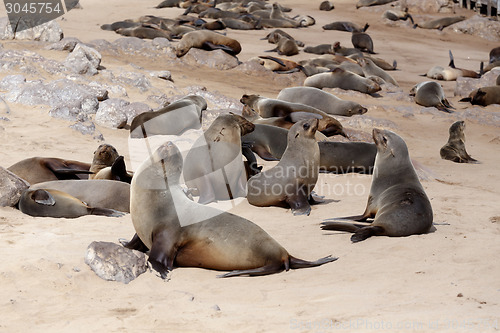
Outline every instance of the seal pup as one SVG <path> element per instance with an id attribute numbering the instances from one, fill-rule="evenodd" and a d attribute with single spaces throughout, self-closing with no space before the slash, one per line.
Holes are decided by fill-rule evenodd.
<path id="1" fill-rule="evenodd" d="M 39 183 L 30 186 L 30 190 L 44 189 L 47 190 L 55 190 L 66 193 L 84 202 L 91 207 L 95 207 L 106 208 L 128 213 L 130 209 L 130 184 L 124 182 L 120 182 L 109 180 L 98 180 L 94 179 L 85 181 L 75 180 L 65 180 L 51 181 Z"/>
<path id="2" fill-rule="evenodd" d="M 457 23 L 466 19 L 466 17 L 464 16 L 456 16 L 454 17 L 447 17 L 436 19 L 414 24 L 413 28 L 420 27 L 418 28 L 429 29 L 437 29 L 441 31 L 442 30 L 446 27 L 453 24 Z"/>
<path id="3" fill-rule="evenodd" d="M 380 84 L 369 78 L 365 78 L 351 72 L 344 70 L 341 68 L 337 68 L 329 72 L 316 74 L 306 78 L 303 85 L 320 89 L 325 88 L 340 88 L 346 90 L 355 90 L 364 93 L 370 94 L 375 93 L 381 90 Z"/>
<path id="4" fill-rule="evenodd" d="M 207 106 L 207 102 L 203 97 L 195 95 L 188 95 L 156 111 L 145 112 L 138 115 L 132 120 L 130 127 L 130 138 L 143 138 L 155 135 L 180 135 L 190 129 L 200 129 L 202 120 L 202 111 L 206 110 Z"/>
<path id="5" fill-rule="evenodd" d="M 275 29 L 272 31 L 263 38 L 260 40 L 268 40 L 269 43 L 276 44 L 278 43 L 281 37 L 285 37 L 296 42 L 297 46 L 301 47 L 305 46 L 303 42 L 297 40 L 289 34 L 280 29 Z"/>
<path id="6" fill-rule="evenodd" d="M 373 41 L 371 37 L 365 32 L 352 32 L 351 41 L 354 47 L 354 48 L 358 49 L 362 51 L 365 51 L 371 54 L 376 54 L 373 50 Z"/>
<path id="7" fill-rule="evenodd" d="M 131 185 L 131 217 L 136 233 L 130 242 L 121 242 L 125 247 L 140 250 L 150 250 L 148 260 L 164 279 L 174 266 L 183 267 L 198 267 L 219 270 L 231 271 L 218 277 L 227 277 L 243 275 L 265 275 L 279 272 L 283 270 L 318 266 L 338 259 L 330 256 L 311 262 L 298 259 L 292 256 L 268 234 L 256 224 L 239 216 L 195 203 L 186 196 L 179 183 L 181 171 L 183 167 L 182 156 L 176 146 L 172 142 L 167 142 L 158 148 L 150 158 L 144 161 L 138 169 Z"/>
<path id="8" fill-rule="evenodd" d="M 124 160 L 124 158 L 121 154 L 113 163 L 110 167 L 106 167 L 100 170 L 94 175 L 92 179 L 114 180 L 119 181 L 125 182 L 130 184 L 133 174 L 134 173 L 126 171 L 126 166 Z"/>
<path id="9" fill-rule="evenodd" d="M 445 96 L 442 86 L 438 83 L 433 81 L 426 81 L 418 84 L 413 87 L 410 92 L 410 96 L 414 96 L 415 102 L 420 105 L 427 107 L 435 107 L 439 110 L 446 112 L 451 113 L 454 108 L 448 101 Z"/>
<path id="10" fill-rule="evenodd" d="M 199 196 L 198 203 L 205 204 L 219 200 L 229 200 L 246 195 L 246 176 L 242 156 L 241 136 L 254 130 L 254 125 L 241 116 L 231 113 L 219 115 L 210 126 L 194 144 L 186 155 L 183 173 L 186 185 L 190 188 L 198 190 Z"/>
<path id="11" fill-rule="evenodd" d="M 494 86 L 488 86 L 479 88 L 471 92 L 468 97 L 461 99 L 460 102 L 469 102 L 473 105 L 477 105 L 486 106 L 493 104 L 500 104 L 500 85 Z"/>
<path id="12" fill-rule="evenodd" d="M 334 115 L 345 116 L 349 117 L 355 115 L 360 115 L 366 113 L 367 109 L 356 102 L 343 100 L 332 94 L 316 88 L 303 86 L 305 87 L 291 87 L 282 89 L 278 95 L 277 99 L 289 102 L 308 105 L 318 109 L 328 114 Z"/>
<path id="13" fill-rule="evenodd" d="M 265 118 L 274 117 L 284 117 L 289 116 L 299 120 L 300 116 L 303 119 L 311 118 L 311 114 L 316 114 L 315 118 L 319 120 L 319 131 L 327 136 L 340 135 L 347 137 L 340 122 L 326 113 L 313 107 L 298 103 L 292 103 L 276 99 L 267 98 L 257 95 L 248 95 L 244 94 L 240 100 L 242 104 L 246 105 L 259 113 L 261 117 Z"/>
<path id="14" fill-rule="evenodd" d="M 112 145 L 108 144 L 100 144 L 94 153 L 92 163 L 90 167 L 90 171 L 94 173 L 89 175 L 89 179 L 94 179 L 97 174 L 102 170 L 108 167 L 111 167 L 115 161 L 119 156 L 118 152 Z"/>
<path id="15" fill-rule="evenodd" d="M 319 149 L 318 144 L 315 139 L 315 134 L 318 124 L 317 119 L 310 119 L 298 122 L 288 131 L 287 147 L 280 160 L 276 166 L 270 169 L 251 177 L 248 181 L 247 188 L 248 188 L 247 199 L 250 204 L 261 207 L 272 206 L 281 206 L 285 205 L 291 207 L 293 215 L 309 215 L 311 210 L 310 203 L 316 203 L 311 195 L 317 180 L 319 171 Z"/>
<path id="16" fill-rule="evenodd" d="M 61 159 L 60 158 L 32 157 L 19 161 L 6 169 L 31 184 L 54 180 L 75 179 L 87 179 L 89 174 L 93 173 L 89 171 L 91 164 L 78 161 Z"/>
<path id="17" fill-rule="evenodd" d="M 295 55 L 299 53 L 299 50 L 295 40 L 290 39 L 282 36 L 281 35 L 277 44 L 276 48 L 264 52 L 276 52 L 280 55 L 291 56 Z"/>
<path id="18" fill-rule="evenodd" d="M 381 235 L 399 237 L 426 233 L 430 230 L 433 220 L 433 214 L 430 202 L 420 182 L 410 159 L 406 144 L 403 139 L 394 132 L 373 128 L 373 136 L 377 149 L 371 187 L 365 212 L 360 216 L 349 217 L 345 218 L 360 222 L 364 222 L 373 217 L 373 222 L 369 224 L 362 224 L 334 221 L 336 222 L 323 222 L 321 228 L 325 230 L 335 230 L 353 232 L 351 242 L 357 242 L 362 241 L 372 236 L 377 236 Z"/>
<path id="19" fill-rule="evenodd" d="M 338 41 L 334 43 L 334 50 L 335 54 L 337 54 L 345 56 L 357 55 L 361 56 L 363 55 L 361 51 L 362 50 L 360 50 L 356 48 L 347 48 L 340 45 L 340 41 L 339 43 Z"/>
<path id="20" fill-rule="evenodd" d="M 236 40 L 209 30 L 196 30 L 184 34 L 176 48 L 176 57 L 183 57 L 192 47 L 208 50 L 222 49 L 222 50 L 231 55 L 238 55 L 241 51 L 241 44 Z"/>
<path id="21" fill-rule="evenodd" d="M 110 217 L 119 217 L 125 215 L 122 213 L 111 209 L 95 207 L 91 207 L 80 200 L 64 192 L 48 189 L 40 189 L 32 190 L 28 189 L 23 191 L 18 204 L 19 210 L 28 215 L 36 217 L 72 218 L 75 218 L 86 215 L 102 215 Z"/>
<path id="22" fill-rule="evenodd" d="M 442 159 L 450 160 L 457 163 L 478 163 L 478 161 L 474 159 L 466 152 L 465 145 L 465 136 L 464 132 L 465 128 L 465 121 L 457 121 L 451 125 L 449 129 L 449 137 L 448 141 L 440 150 L 440 155 Z"/>

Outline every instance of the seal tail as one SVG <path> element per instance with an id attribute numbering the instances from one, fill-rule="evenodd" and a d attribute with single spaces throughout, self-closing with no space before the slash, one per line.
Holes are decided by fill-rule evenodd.
<path id="1" fill-rule="evenodd" d="M 289 267 L 293 269 L 307 268 L 311 267 L 315 267 L 331 262 L 335 261 L 339 258 L 337 257 L 333 257 L 330 255 L 319 259 L 315 261 L 307 261 L 291 256 L 289 258 Z"/>

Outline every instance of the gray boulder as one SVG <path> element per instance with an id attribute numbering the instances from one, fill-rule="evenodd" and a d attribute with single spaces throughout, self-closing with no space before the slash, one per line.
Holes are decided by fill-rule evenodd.
<path id="1" fill-rule="evenodd" d="M 16 32 L 15 37 L 16 40 L 30 40 L 46 42 L 56 42 L 61 40 L 64 36 L 63 32 L 56 20 L 53 20 L 46 23 L 36 26 L 32 28 L 21 31 Z M 11 26 L 7 17 L 2 17 L 4 18 L 0 18 L 0 39 L 14 39 L 14 34 L 12 30 Z"/>
<path id="2" fill-rule="evenodd" d="M 18 202 L 20 198 L 22 191 L 26 189 L 30 186 L 26 181 L 18 177 L 11 172 L 1 167 L 0 168 L 0 206 L 4 207 L 9 206 L 15 206 Z"/>
<path id="3" fill-rule="evenodd" d="M 102 58 L 100 53 L 95 49 L 80 43 L 75 46 L 73 51 L 69 54 L 64 63 L 67 69 L 74 73 L 79 74 L 94 75 L 98 73 L 97 70 L 100 64 Z"/>
<path id="4" fill-rule="evenodd" d="M 145 254 L 141 252 L 129 249 L 117 244 L 109 242 L 98 242 L 94 241 L 88 246 L 85 257 L 85 263 L 101 278 L 110 281 L 117 281 L 127 284 L 136 278 L 147 270 L 147 262 Z"/>
<path id="5" fill-rule="evenodd" d="M 475 15 L 469 19 L 462 21 L 452 25 L 451 27 L 453 31 L 476 36 L 492 41 L 496 42 L 500 41 L 500 22 L 491 20 L 486 17 L 483 17 L 479 15 Z"/>
<path id="6" fill-rule="evenodd" d="M 182 61 L 193 66 L 197 66 L 202 65 L 220 70 L 225 70 L 229 69 L 234 68 L 239 65 L 239 61 L 236 57 L 232 56 L 221 50 L 207 51 L 195 48 L 191 48 L 188 52 L 182 59 Z"/>
<path id="7" fill-rule="evenodd" d="M 97 111 L 95 118 L 95 123 L 101 126 L 111 128 L 119 128 L 123 126 L 127 123 L 128 118 L 125 107 L 131 103 L 122 99 L 116 98 L 111 98 L 100 103 L 99 108 Z"/>

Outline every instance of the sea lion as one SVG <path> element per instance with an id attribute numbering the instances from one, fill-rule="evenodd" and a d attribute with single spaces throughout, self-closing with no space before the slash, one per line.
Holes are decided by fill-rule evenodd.
<path id="1" fill-rule="evenodd" d="M 465 121 L 457 121 L 453 123 L 449 129 L 449 137 L 448 141 L 440 150 L 440 155 L 442 159 L 450 160 L 457 163 L 478 163 L 478 161 L 474 159 L 466 152 L 465 145 L 465 136 L 464 132 L 465 126 Z"/>
<path id="2" fill-rule="evenodd" d="M 285 37 L 281 36 L 280 37 L 276 48 L 265 52 L 276 52 L 280 55 L 290 56 L 295 55 L 299 53 L 299 50 L 295 40 L 289 39 Z"/>
<path id="3" fill-rule="evenodd" d="M 304 46 L 304 43 L 295 39 L 289 34 L 280 29 L 275 29 L 265 36 L 267 37 L 262 38 L 262 40 L 268 40 L 268 42 L 273 44 L 277 44 L 281 37 L 285 37 L 296 42 L 297 46 L 302 47 Z"/>
<path id="4" fill-rule="evenodd" d="M 128 183 L 109 180 L 97 180 L 95 179 L 82 181 L 78 180 L 69 180 L 49 181 L 35 184 L 30 186 L 29 190 L 43 189 L 60 191 L 68 194 L 84 202 L 91 207 L 98 207 L 111 209 L 123 212 L 129 212 L 130 208 L 130 186 Z"/>
<path id="5" fill-rule="evenodd" d="M 93 179 L 102 169 L 112 166 L 115 161 L 119 156 L 118 152 L 112 145 L 108 144 L 100 144 L 94 153 L 93 160 L 89 170 L 94 173 L 89 175 L 89 179 Z"/>
<path id="6" fill-rule="evenodd" d="M 319 128 L 318 130 L 327 136 L 340 135 L 347 137 L 340 122 L 326 113 L 313 107 L 307 105 L 296 103 L 292 103 L 276 99 L 267 98 L 257 95 L 248 95 L 244 94 L 240 100 L 241 103 L 248 106 L 259 113 L 263 118 L 288 116 L 292 113 L 301 113 L 293 116 L 296 117 L 300 117 L 311 118 L 306 113 L 311 113 L 319 115 L 321 117 L 316 117 L 319 121 Z"/>
<path id="7" fill-rule="evenodd" d="M 407 7 L 405 11 L 397 10 L 391 9 L 393 10 L 387 10 L 383 13 L 382 17 L 389 20 L 394 21 L 402 20 L 405 21 L 408 19 L 410 19 L 412 26 L 414 23 L 414 21 L 412 16 L 408 13 Z"/>
<path id="8" fill-rule="evenodd" d="M 337 21 L 330 23 L 323 26 L 322 27 L 323 30 L 334 30 L 350 32 L 361 32 L 365 30 L 364 28 L 352 22 L 346 21 Z"/>
<path id="9" fill-rule="evenodd" d="M 137 37 L 138 38 L 144 39 L 165 38 L 171 41 L 172 39 L 172 33 L 168 31 L 150 26 L 141 25 L 141 26 L 132 27 L 126 28 L 119 28 L 114 31 L 123 36 Z"/>
<path id="10" fill-rule="evenodd" d="M 373 138 L 377 147 L 377 154 L 375 160 L 372 183 L 366 209 L 362 215 L 345 218 L 360 222 L 366 221 L 370 218 L 374 218 L 372 224 L 362 224 L 342 222 L 323 222 L 321 228 L 325 230 L 340 230 L 354 233 L 351 238 L 351 242 L 358 242 L 367 239 L 368 237 L 381 235 L 399 237 L 425 233 L 430 230 L 433 220 L 433 214 L 430 202 L 420 182 L 410 159 L 406 144 L 403 139 L 394 132 L 373 128 Z"/>
<path id="11" fill-rule="evenodd" d="M 359 0 L 356 5 L 357 10 L 358 9 L 362 7 L 374 6 L 378 5 L 382 5 L 396 1 L 397 0 Z"/>
<path id="12" fill-rule="evenodd" d="M 218 277 L 226 277 L 245 275 L 262 275 L 276 273 L 284 269 L 312 267 L 336 260 L 334 257 L 326 257 L 310 262 L 293 257 L 260 227 L 250 221 L 236 215 L 198 204 L 188 199 L 179 184 L 182 167 L 182 156 L 174 143 L 168 142 L 158 148 L 150 159 L 145 160 L 137 171 L 131 186 L 131 216 L 136 233 L 131 241 L 123 244 L 127 247 L 139 250 L 150 250 L 148 260 L 164 279 L 174 266 L 185 267 L 199 267 L 218 270 L 233 270 Z"/>
<path id="13" fill-rule="evenodd" d="M 64 192 L 48 189 L 40 189 L 32 190 L 28 189 L 23 191 L 18 204 L 19 208 L 22 212 L 31 216 L 40 217 L 69 218 L 75 218 L 86 215 L 102 215 L 110 217 L 119 217 L 125 215 L 122 213 L 111 209 L 95 207 L 91 207 L 80 200 Z"/>
<path id="14" fill-rule="evenodd" d="M 418 84 L 413 87 L 410 92 L 410 96 L 414 96 L 416 103 L 423 106 L 428 107 L 435 107 L 440 110 L 446 112 L 451 113 L 454 108 L 448 101 L 445 96 L 442 86 L 438 83 L 433 81 L 426 81 Z"/>
<path id="15" fill-rule="evenodd" d="M 479 88 L 471 92 L 468 97 L 461 99 L 460 102 L 469 102 L 473 105 L 477 105 L 486 106 L 493 104 L 500 104 L 500 85 L 494 86 L 488 86 Z"/>
<path id="16" fill-rule="evenodd" d="M 70 179 L 87 179 L 89 174 L 93 173 L 89 171 L 91 164 L 78 161 L 61 159 L 59 158 L 34 157 L 22 160 L 14 164 L 6 169 L 31 184 L 34 184 L 47 181 Z"/>
<path id="17" fill-rule="evenodd" d="M 193 31 L 184 34 L 176 48 L 176 53 L 177 57 L 183 57 L 192 47 L 209 50 L 221 49 L 232 55 L 238 55 L 241 51 L 241 44 L 236 40 L 209 30 L 199 30 Z"/>
<path id="18" fill-rule="evenodd" d="M 349 101 L 345 101 L 332 94 L 316 88 L 303 86 L 305 87 L 291 87 L 282 89 L 278 95 L 277 99 L 293 103 L 298 103 L 308 105 L 332 115 L 346 116 L 350 117 L 350 116 L 363 114 L 367 112 L 366 108 L 355 102 Z"/>
<path id="19" fill-rule="evenodd" d="M 317 181 L 319 170 L 319 147 L 314 137 L 318 124 L 318 120 L 314 119 L 299 121 L 289 130 L 288 137 L 287 147 L 280 160 L 276 166 L 270 169 L 253 176 L 248 181 L 247 188 L 248 186 L 247 198 L 248 202 L 253 205 L 262 207 L 269 206 L 277 206 L 287 205 L 291 208 L 294 215 L 309 215 L 311 210 L 310 203 L 314 203 L 311 194 Z"/>
<path id="20" fill-rule="evenodd" d="M 319 10 L 324 11 L 330 11 L 334 9 L 335 8 L 333 3 L 331 1 L 325 0 L 320 3 Z"/>
<path id="21" fill-rule="evenodd" d="M 207 109 L 207 102 L 203 97 L 195 95 L 188 95 L 178 100 L 159 110 L 141 113 L 132 120 L 130 127 L 130 138 L 141 138 L 156 135 L 180 135 L 190 129 L 200 129 L 202 120 L 202 111 Z"/>
<path id="22" fill-rule="evenodd" d="M 362 69 L 365 77 L 376 76 L 377 76 L 381 78 L 386 82 L 395 85 L 395 86 L 399 86 L 398 82 L 389 74 L 375 64 L 371 59 L 367 58 L 362 58 L 358 60 L 358 62 Z"/>
<path id="23" fill-rule="evenodd" d="M 453 17 L 446 17 L 427 21 L 420 23 L 414 24 L 413 28 L 420 27 L 418 28 L 431 29 L 437 29 L 441 31 L 442 30 L 446 27 L 453 24 L 457 23 L 466 19 L 466 17 L 464 16 L 457 16 Z"/>
<path id="24" fill-rule="evenodd" d="M 233 114 L 221 114 L 214 120 L 210 126 L 196 142 L 186 155 L 183 173 L 186 185 L 190 188 L 198 188 L 199 196 L 198 203 L 204 204 L 219 200 L 229 200 L 246 195 L 246 177 L 242 157 L 241 136 L 254 130 L 254 125 L 241 116 Z"/>
<path id="25" fill-rule="evenodd" d="M 334 49 L 333 44 L 318 44 L 320 45 L 312 46 L 308 46 L 303 49 L 304 52 L 308 53 L 319 54 L 319 55 L 326 54 L 333 54 L 335 53 Z"/>
<path id="26" fill-rule="evenodd" d="M 354 48 L 358 49 L 362 51 L 365 51 L 371 54 L 375 54 L 374 50 L 373 49 L 373 41 L 371 37 L 365 32 L 353 32 L 351 37 L 351 41 L 354 47 Z"/>
<path id="27" fill-rule="evenodd" d="M 340 41 L 339 43 L 338 41 L 334 43 L 334 50 L 335 54 L 338 54 L 344 56 L 348 56 L 355 55 L 362 56 L 362 51 L 356 48 L 347 48 L 340 45 Z"/>
<path id="28" fill-rule="evenodd" d="M 336 68 L 330 72 L 315 74 L 305 79 L 304 86 L 314 87 L 319 89 L 326 88 L 339 88 L 347 90 L 355 90 L 360 92 L 369 94 L 377 92 L 381 90 L 380 85 L 370 78 L 365 78 L 351 72 L 343 70 L 342 68 Z"/>
<path id="29" fill-rule="evenodd" d="M 270 56 L 257 56 L 259 57 L 254 59 L 256 60 L 267 69 L 279 73 L 289 73 L 301 70 L 302 66 L 298 63 L 287 59 Z"/>

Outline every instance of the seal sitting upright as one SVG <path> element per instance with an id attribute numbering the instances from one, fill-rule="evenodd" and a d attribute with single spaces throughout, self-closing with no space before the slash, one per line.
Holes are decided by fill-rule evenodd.
<path id="1" fill-rule="evenodd" d="M 418 178 L 409 156 L 407 146 L 403 139 L 393 132 L 373 128 L 373 138 L 377 147 L 372 183 L 366 209 L 363 215 L 343 218 L 363 222 L 370 218 L 374 218 L 372 224 L 360 224 L 336 221 L 322 223 L 322 230 L 335 230 L 351 232 L 355 234 L 350 238 L 355 243 L 376 235 L 395 236 L 406 236 L 428 232 L 432 225 L 433 215 L 431 204 Z"/>
<path id="2" fill-rule="evenodd" d="M 449 139 L 447 143 L 440 150 L 440 155 L 442 159 L 450 160 L 454 162 L 461 163 L 480 163 L 474 159 L 466 152 L 465 145 L 465 136 L 464 132 L 465 126 L 465 121 L 457 121 L 452 124 L 449 130 Z"/>
<path id="3" fill-rule="evenodd" d="M 155 270 L 159 271 L 163 278 L 174 266 L 189 267 L 199 267 L 218 270 L 233 270 L 219 277 L 226 277 L 242 275 L 266 275 L 293 268 L 301 268 L 318 266 L 338 259 L 330 256 L 311 262 L 298 259 L 292 256 L 266 232 L 254 223 L 241 217 L 209 207 L 198 204 L 187 198 L 179 183 L 182 168 L 182 154 L 172 142 L 167 142 L 158 148 L 152 156 L 143 162 L 134 175 L 131 186 L 131 216 L 136 233 L 133 239 L 124 245 L 129 248 L 144 250 L 150 249 L 149 260 Z"/>
<path id="4" fill-rule="evenodd" d="M 302 120 L 293 125 L 289 131 L 288 136 L 288 143 L 285 151 L 279 163 L 274 167 L 250 178 L 247 184 L 248 191 L 247 196 L 248 202 L 253 205 L 262 207 L 274 205 L 286 205 L 290 206 L 294 215 L 309 215 L 311 210 L 310 203 L 315 203 L 311 196 L 311 193 L 316 183 L 319 172 L 319 164 L 320 154 L 318 144 L 315 139 L 315 134 L 318 124 L 318 119 L 310 119 L 308 120 Z"/>

